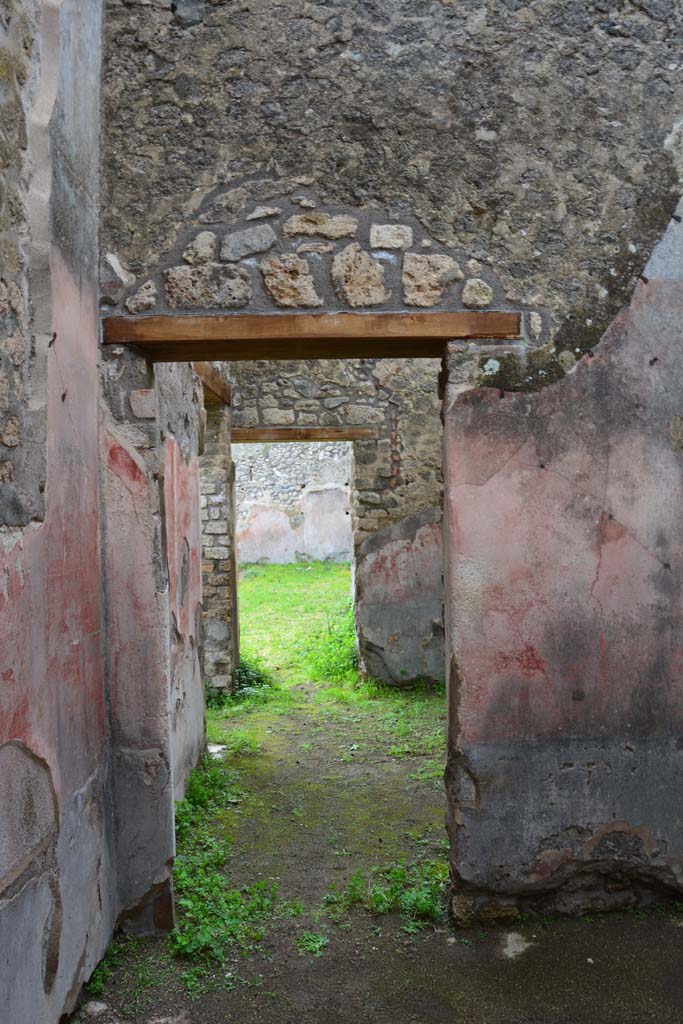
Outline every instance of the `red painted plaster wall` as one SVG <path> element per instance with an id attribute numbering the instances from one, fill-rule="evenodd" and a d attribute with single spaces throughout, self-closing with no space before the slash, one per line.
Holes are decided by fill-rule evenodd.
<path id="1" fill-rule="evenodd" d="M 572 374 L 538 394 L 503 394 L 486 388 L 461 394 L 446 410 L 446 533 L 449 675 L 451 726 L 448 785 L 457 911 L 465 918 L 484 906 L 500 910 L 511 902 L 544 903 L 566 910 L 631 903 L 658 891 L 683 889 L 683 517 L 683 404 L 683 287 L 662 269 L 662 257 L 648 282 L 638 284 L 631 305 L 616 320 L 591 358 L 588 354 Z M 680 226 L 675 221 L 662 245 L 678 251 Z"/>
<path id="2" fill-rule="evenodd" d="M 200 512 L 199 503 L 199 463 L 197 457 L 185 458 L 177 441 L 169 437 L 165 444 L 164 499 L 171 627 L 170 673 L 174 783 L 176 800 L 181 798 L 188 773 L 196 765 L 204 745 L 204 691 L 201 662 L 202 597 Z"/>
<path id="3" fill-rule="evenodd" d="M 25 806 L 3 806 L 3 845 L 10 839 L 17 854 L 0 884 L 5 903 L 0 919 L 0 1020 L 57 1020 L 65 1006 L 69 1007 L 106 947 L 116 912 L 107 781 L 108 744 L 103 669 L 103 639 L 99 548 L 97 364 L 98 311 L 96 289 L 74 278 L 55 250 L 52 255 L 53 327 L 57 339 L 48 351 L 48 441 L 45 521 L 0 540 L 0 648 L 3 656 L 0 689 L 0 746 L 12 745 L 12 777 L 25 776 Z M 54 819 L 33 820 L 33 795 L 46 787 L 54 793 Z"/>

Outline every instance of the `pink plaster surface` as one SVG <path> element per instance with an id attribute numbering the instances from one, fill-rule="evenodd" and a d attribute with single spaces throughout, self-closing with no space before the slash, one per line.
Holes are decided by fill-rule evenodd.
<path id="1" fill-rule="evenodd" d="M 177 441 L 171 437 L 165 443 L 164 501 L 169 589 L 169 609 L 172 621 L 170 655 L 170 683 L 171 691 L 173 762 L 176 800 L 182 798 L 186 778 L 190 770 L 195 767 L 204 745 L 204 690 L 200 661 L 200 638 L 197 634 L 201 621 L 202 583 L 201 574 L 201 533 L 199 491 L 199 465 L 196 455 L 186 460 Z"/>
<path id="2" fill-rule="evenodd" d="M 353 547 L 348 488 L 334 485 L 308 486 L 295 508 L 287 510 L 267 505 L 252 504 L 249 509 L 246 520 L 235 535 L 239 562 L 291 563 L 300 560 L 350 560 Z"/>
<path id="3" fill-rule="evenodd" d="M 45 521 L 0 541 L 0 743 L 19 739 L 48 763 L 59 798 L 81 786 L 103 760 L 104 722 L 98 507 L 97 315 L 96 294 L 84 293 L 55 253 L 52 270 L 55 342 L 48 352 L 48 435 Z"/>
<path id="4" fill-rule="evenodd" d="M 384 604 L 390 601 L 410 601 L 435 592 L 440 596 L 442 567 L 441 523 L 428 523 L 417 530 L 414 537 L 390 540 L 379 549 L 363 557 L 358 570 L 362 578 L 362 599 L 367 604 Z"/>
<path id="5" fill-rule="evenodd" d="M 447 414 L 445 439 L 448 590 L 458 742 L 464 745 L 534 737 L 652 733 L 683 722 L 683 610 L 680 597 L 683 566 L 683 482 L 681 450 L 670 440 L 672 417 L 683 410 L 677 390 L 681 375 L 683 302 L 679 283 L 639 283 L 631 306 L 614 322 L 592 359 L 587 355 L 571 376 L 535 395 L 505 394 L 486 389 L 463 394 Z"/>
<path id="6" fill-rule="evenodd" d="M 241 563 L 257 562 L 267 558 L 267 562 L 284 564 L 296 561 L 296 552 L 304 549 L 304 525 L 292 526 L 289 515 L 281 509 L 259 507 L 255 505 L 249 511 L 246 524 L 236 533 L 236 541 L 238 558 Z"/>
<path id="7" fill-rule="evenodd" d="M 201 604 L 202 596 L 201 565 L 201 535 L 199 509 L 199 465 L 196 456 L 189 461 L 183 458 L 179 444 L 174 438 L 167 438 L 165 445 L 164 459 L 165 463 L 164 483 L 170 612 L 174 617 L 180 633 L 186 636 L 194 635 L 197 606 Z M 180 579 L 185 544 L 188 552 L 186 586 L 183 593 Z"/>
<path id="8" fill-rule="evenodd" d="M 155 523 L 147 474 L 142 458 L 115 435 L 113 426 L 105 426 L 102 433 L 103 459 L 103 500 L 106 511 L 105 547 L 112 719 L 112 738 L 114 743 L 133 748 L 168 748 L 168 652 L 162 638 L 167 634 L 168 610 L 167 594 L 157 592 L 154 563 Z"/>
<path id="9" fill-rule="evenodd" d="M 60 1020 L 65 1009 L 70 1011 L 81 986 L 107 948 L 116 915 L 116 881 L 105 787 L 109 754 L 107 743 L 98 505 L 98 312 L 96 288 L 73 277 L 55 249 L 51 253 L 52 325 L 56 339 L 48 350 L 46 496 L 44 521 L 0 537 L 0 747 L 11 772 L 14 761 L 8 751 L 21 751 L 23 769 L 34 786 L 40 777 L 54 794 L 54 817 L 42 819 L 46 834 L 37 849 L 30 842 L 38 823 L 30 819 L 45 806 L 28 793 L 21 814 L 0 815 L 0 829 L 14 829 L 13 840 L 1 844 L 4 855 L 0 875 L 22 887 L 4 903 L 0 926 L 5 962 L 11 965 L 13 986 L 0 986 L 0 1019 L 15 1022 L 28 1006 L 31 1020 Z M 44 948 L 53 921 L 60 952 L 53 984 L 46 987 Z"/>

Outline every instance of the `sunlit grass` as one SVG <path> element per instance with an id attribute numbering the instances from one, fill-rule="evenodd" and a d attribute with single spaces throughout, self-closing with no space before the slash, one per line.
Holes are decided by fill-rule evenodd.
<path id="1" fill-rule="evenodd" d="M 348 563 L 317 563 L 278 565 L 247 565 L 241 567 L 239 576 L 240 640 L 241 657 L 262 663 L 267 670 L 285 677 L 302 666 L 314 635 L 327 628 L 336 611 L 347 606 L 351 598 L 351 575 Z"/>

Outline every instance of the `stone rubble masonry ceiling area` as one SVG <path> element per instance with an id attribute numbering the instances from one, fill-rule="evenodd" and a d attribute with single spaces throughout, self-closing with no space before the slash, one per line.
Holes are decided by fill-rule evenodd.
<path id="1" fill-rule="evenodd" d="M 290 563 L 300 561 L 350 561 L 353 545 L 349 497 L 351 445 L 343 442 L 321 443 L 234 444 L 237 551 L 239 563 Z"/>
<path id="2" fill-rule="evenodd" d="M 219 258 L 170 282 L 177 302 L 195 301 L 198 290 L 237 306 L 264 295 L 260 261 L 272 266 L 271 287 L 280 299 L 319 309 L 318 260 L 336 264 L 335 293 L 378 307 L 399 300 L 401 286 L 395 269 L 404 251 L 466 254 L 480 262 L 484 281 L 494 271 L 507 300 L 516 307 L 548 310 L 544 325 L 553 344 L 531 363 L 504 366 L 507 387 L 538 385 L 561 374 L 597 340 L 626 299 L 675 206 L 677 178 L 664 141 L 674 153 L 681 151 L 681 132 L 672 130 L 683 110 L 683 21 L 680 0 L 655 0 L 618 4 L 559 0 L 525 3 L 508 0 L 421 0 L 381 5 L 371 0 L 301 0 L 227 4 L 201 0 L 136 4 L 107 0 L 105 187 L 103 252 L 113 254 L 140 285 L 154 278 L 161 298 L 159 270 L 184 265 L 176 248 L 180 233 L 189 244 L 203 228 L 223 234 L 246 230 L 244 216 L 260 207 L 284 209 L 249 222 L 268 246 L 268 223 L 283 241 L 253 255 L 252 269 Z M 363 227 L 354 234 L 346 216 L 367 224 L 368 214 L 379 224 L 413 226 L 413 247 L 404 249 L 407 238 L 393 235 L 395 263 L 374 256 Z M 338 218 L 325 234 L 282 234 L 276 225 L 289 222 L 292 233 L 322 210 Z M 233 258 L 250 243 L 233 239 L 224 251 Z M 302 205 L 295 215 L 281 199 L 299 196 Z M 295 252 L 310 242 L 335 253 Z M 451 283 L 449 293 L 461 296 L 462 283 Z"/>
<path id="3" fill-rule="evenodd" d="M 494 271 L 471 257 L 466 250 L 440 245 L 428 236 L 413 217 L 406 217 L 406 223 L 392 223 L 389 211 L 322 208 L 311 190 L 290 196 L 276 196 L 277 206 L 262 206 L 250 198 L 251 179 L 242 183 L 239 213 L 225 213 L 225 189 L 217 189 L 203 203 L 158 266 L 133 279 L 114 251 L 105 258 L 102 286 L 110 311 L 117 314 L 178 313 L 305 311 L 357 311 L 517 309 L 507 299 Z M 538 308 L 527 312 L 522 327 L 528 346 L 539 347 L 545 337 L 543 314 Z"/>

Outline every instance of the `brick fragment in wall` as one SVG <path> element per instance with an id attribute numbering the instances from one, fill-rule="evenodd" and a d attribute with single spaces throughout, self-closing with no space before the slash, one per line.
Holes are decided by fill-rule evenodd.
<path id="1" fill-rule="evenodd" d="M 268 425 L 290 425 L 294 423 L 295 419 L 294 411 L 290 409 L 267 408 L 263 410 L 263 422 Z"/>
<path id="2" fill-rule="evenodd" d="M 463 288 L 462 297 L 463 304 L 470 308 L 484 308 L 492 303 L 494 295 L 493 290 L 489 284 L 481 279 L 477 278 L 466 280 L 466 282 Z"/>
<path id="3" fill-rule="evenodd" d="M 218 546 L 214 547 L 205 547 L 204 552 L 209 558 L 213 558 L 222 559 L 220 558 L 228 559 L 230 555 L 229 547 L 221 547 Z"/>
<path id="4" fill-rule="evenodd" d="M 158 302 L 158 293 L 156 285 L 153 280 L 148 280 L 142 284 L 138 290 L 133 295 L 126 299 L 124 304 L 126 309 L 129 313 L 136 314 L 151 310 L 155 308 Z"/>
<path id="5" fill-rule="evenodd" d="M 131 391 L 129 397 L 131 409 L 134 415 L 139 418 L 155 419 L 157 414 L 156 397 L 155 389 L 139 389 Z"/>
<path id="6" fill-rule="evenodd" d="M 10 336 L 7 340 L 5 344 L 6 351 L 12 365 L 16 368 L 20 367 L 24 362 L 26 351 L 26 342 L 22 333 L 18 332 Z"/>
<path id="7" fill-rule="evenodd" d="M 413 242 L 413 231 L 410 226 L 399 224 L 372 224 L 370 230 L 370 246 L 374 249 L 384 249 L 393 250 L 410 248 Z"/>
<path id="8" fill-rule="evenodd" d="M 220 253 L 222 261 L 236 262 L 250 255 L 262 253 L 270 249 L 275 244 L 277 237 L 270 224 L 264 223 L 236 232 L 232 232 L 223 238 Z"/>
<path id="9" fill-rule="evenodd" d="M 183 253 L 183 258 L 189 265 L 195 265 L 214 262 L 216 243 L 217 240 L 215 233 L 211 231 L 201 231 L 185 249 Z"/>
<path id="10" fill-rule="evenodd" d="M 9 448 L 14 448 L 19 445 L 21 433 L 21 424 L 17 417 L 12 416 L 7 419 L 0 433 L 0 443 Z"/>
<path id="11" fill-rule="evenodd" d="M 384 423 L 386 416 L 385 412 L 381 409 L 370 406 L 351 404 L 346 408 L 346 418 L 348 423 L 354 425 L 362 425 L 366 424 L 370 425 Z"/>

